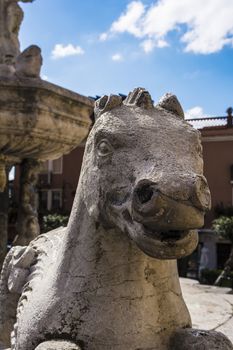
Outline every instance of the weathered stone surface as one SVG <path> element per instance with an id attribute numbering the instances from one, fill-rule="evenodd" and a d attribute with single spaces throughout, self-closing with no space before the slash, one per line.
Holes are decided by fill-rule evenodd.
<path id="1" fill-rule="evenodd" d="M 35 159 L 39 161 L 56 158 L 71 151 L 86 137 L 90 124 L 90 116 L 93 110 L 93 102 L 87 98 L 41 80 L 40 75 L 42 60 L 41 50 L 36 44 L 29 47 L 20 54 L 18 35 L 23 16 L 23 12 L 18 4 L 19 0 L 0 0 L 0 191 L 4 190 L 6 182 L 5 166 L 19 163 L 24 159 Z M 24 2 L 31 2 L 34 0 L 20 0 Z"/>
<path id="2" fill-rule="evenodd" d="M 7 184 L 4 192 L 0 193 L 0 270 L 2 267 L 2 265 L 7 252 L 8 231 L 8 220 L 9 200 L 9 189 L 8 184 Z M 7 173 L 10 170 L 8 169 Z"/>
<path id="3" fill-rule="evenodd" d="M 6 182 L 5 171 L 5 165 L 20 163 L 22 159 L 28 158 L 40 161 L 57 158 L 69 152 L 77 146 L 85 137 L 89 129 L 90 123 L 90 116 L 93 110 L 93 103 L 90 99 L 39 79 L 19 78 L 14 77 L 10 79 L 0 79 L 0 182 L 0 187 L 3 189 Z"/>
<path id="4" fill-rule="evenodd" d="M 104 98 L 97 103 L 97 120 L 91 131 L 87 140 L 81 175 L 68 227 L 40 236 L 29 245 L 36 252 L 35 259 L 28 267 L 30 273 L 26 281 L 18 305 L 15 325 L 12 334 L 12 350 L 33 350 L 40 344 L 49 339 L 69 340 L 79 344 L 82 349 L 93 350 L 136 350 L 169 350 L 170 338 L 176 330 L 191 327 L 191 320 L 181 293 L 175 259 L 190 254 L 197 245 L 197 234 L 194 229 L 203 226 L 204 214 L 210 204 L 210 195 L 203 171 L 199 133 L 177 115 L 161 108 L 152 107 L 149 93 L 140 88 L 130 93 L 124 103 L 116 97 Z M 5 332 L 1 326 L 0 334 Z"/>
<path id="5" fill-rule="evenodd" d="M 20 166 L 20 182 L 19 201 L 20 205 L 18 211 L 17 225 L 16 226 L 17 234 L 13 244 L 16 245 L 24 246 L 28 245 L 31 240 L 37 237 L 40 232 L 39 224 L 38 219 L 38 214 L 37 210 L 38 202 L 37 192 L 35 190 L 36 185 L 38 176 L 38 172 L 40 168 L 40 164 L 38 161 L 30 159 L 24 159 Z"/>
<path id="6" fill-rule="evenodd" d="M 1 271 L 0 288 L 0 306 L 1 304 L 0 311 L 0 349 L 5 349 L 11 346 L 11 333 L 14 328 L 14 325 L 16 321 L 16 311 L 19 298 L 21 294 L 15 293 L 11 293 L 9 289 L 9 282 L 10 282 L 9 278 L 11 274 L 15 272 L 14 263 L 14 256 L 18 256 L 25 251 L 25 247 L 13 247 L 10 251 L 6 257 Z M 19 285 L 19 281 L 17 278 L 14 283 Z M 25 279 L 24 282 L 21 279 L 22 283 L 21 287 L 25 285 Z M 28 273 L 29 275 L 29 268 Z"/>
<path id="7" fill-rule="evenodd" d="M 184 113 L 182 108 L 176 96 L 170 93 L 167 93 L 161 98 L 157 105 L 157 108 L 162 108 L 177 115 L 178 116 L 184 119 Z"/>
<path id="8" fill-rule="evenodd" d="M 7 71 L 7 68 L 9 68 L 9 72 L 13 69 L 16 57 L 20 52 L 20 47 L 18 37 L 20 26 L 23 19 L 23 12 L 18 4 L 19 0 L 0 0 L 0 76 L 2 76 L 2 73 Z M 23 2 L 31 2 L 34 0 L 20 0 Z"/>
<path id="9" fill-rule="evenodd" d="M 26 49 L 20 54 L 17 56 L 16 63 L 16 75 L 20 77 L 37 78 L 41 77 L 40 76 L 40 72 L 43 60 L 42 59 L 41 50 L 38 46 L 34 45 L 32 45 Z"/>
<path id="10" fill-rule="evenodd" d="M 19 47 L 18 34 L 19 30 L 23 17 L 23 12 L 19 6 L 17 0 L 13 1 L 5 0 L 1 0 L 0 3 L 0 53 L 1 63 L 5 63 L 5 58 L 14 58 L 19 52 Z"/>
<path id="11" fill-rule="evenodd" d="M 48 341 L 40 344 L 36 349 L 37 350 L 81 350 L 79 346 L 73 343 L 68 341 L 54 340 L 52 341 Z"/>
<path id="12" fill-rule="evenodd" d="M 5 156 L 15 162 L 25 158 L 30 158 L 40 160 L 44 160 L 52 158 L 57 158 L 63 154 L 68 153 L 80 143 L 85 137 L 88 131 L 90 124 L 90 115 L 93 109 L 93 103 L 90 99 L 42 80 L 20 79 L 0 79 L 0 151 Z"/>
<path id="13" fill-rule="evenodd" d="M 185 329 L 181 330 L 177 330 L 171 338 L 170 345 L 170 350 L 232 350 L 233 348 L 231 343 L 222 333 L 213 331 L 209 331 L 190 329 Z"/>

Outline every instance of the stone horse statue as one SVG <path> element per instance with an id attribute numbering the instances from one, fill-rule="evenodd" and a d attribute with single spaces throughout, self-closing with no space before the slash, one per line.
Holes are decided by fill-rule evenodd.
<path id="1" fill-rule="evenodd" d="M 192 330 L 190 316 L 182 297 L 177 271 L 176 259 L 190 254 L 197 246 L 197 230 L 204 224 L 204 214 L 210 205 L 210 192 L 203 174 L 202 151 L 199 132 L 192 128 L 184 119 L 182 108 L 174 95 L 166 94 L 155 107 L 148 91 L 137 87 L 124 101 L 118 96 L 103 97 L 96 102 L 95 110 L 96 120 L 87 140 L 81 175 L 68 227 L 58 229 L 38 237 L 27 247 L 14 247 L 6 258 L 1 277 L 1 295 L 0 338 L 2 349 L 11 347 L 12 350 L 79 350 L 216 350 L 233 350 L 230 342 L 222 333 Z"/>

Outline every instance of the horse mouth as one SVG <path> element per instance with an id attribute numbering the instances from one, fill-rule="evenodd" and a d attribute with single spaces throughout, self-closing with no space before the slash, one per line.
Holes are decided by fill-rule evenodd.
<path id="1" fill-rule="evenodd" d="M 164 225 L 159 227 L 159 225 L 138 222 L 133 219 L 130 214 L 129 211 L 125 211 L 123 214 L 126 223 L 127 232 L 132 239 L 143 252 L 148 255 L 154 258 L 161 259 L 177 259 L 191 254 L 195 249 L 198 243 L 198 237 L 197 230 L 190 225 L 191 227 L 171 227 L 171 225 L 167 227 Z"/>
<path id="2" fill-rule="evenodd" d="M 143 226 L 144 234 L 152 239 L 159 240 L 160 242 L 169 243 L 177 243 L 182 240 L 188 235 L 189 231 L 190 230 L 174 230 L 160 231 L 156 231 L 151 229 L 144 225 Z"/>
<path id="3" fill-rule="evenodd" d="M 193 252 L 196 247 L 198 242 L 198 238 L 197 231 L 192 229 L 176 230 L 178 229 L 162 230 L 160 231 L 146 227 L 142 224 L 143 234 L 140 238 L 139 235 L 136 240 L 137 245 L 148 255 L 154 258 L 163 259 L 177 259 L 189 255 Z"/>

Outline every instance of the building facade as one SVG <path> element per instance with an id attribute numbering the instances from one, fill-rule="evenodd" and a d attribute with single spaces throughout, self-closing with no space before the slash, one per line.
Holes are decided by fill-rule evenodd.
<path id="1" fill-rule="evenodd" d="M 189 121 L 194 127 L 198 128 L 201 133 L 201 137 L 203 150 L 204 174 L 207 179 L 211 192 L 212 206 L 211 210 L 206 214 L 204 227 L 199 232 L 199 244 L 198 248 L 192 257 L 191 266 L 190 270 L 194 277 L 199 275 L 201 269 L 222 269 L 226 260 L 229 256 L 231 248 L 230 242 L 219 237 L 215 234 L 212 228 L 212 223 L 222 209 L 233 207 L 233 137 L 232 116 L 228 114 L 228 117 L 207 118 L 192 120 Z"/>
<path id="2" fill-rule="evenodd" d="M 71 152 L 71 153 L 60 158 L 55 160 L 50 160 L 45 163 L 44 164 L 42 171 L 39 176 L 38 183 L 38 200 L 39 212 L 45 213 L 48 212 L 58 212 L 64 214 L 69 214 L 71 210 L 76 190 L 81 168 L 82 161 L 84 150 L 85 145 L 80 145 Z"/>

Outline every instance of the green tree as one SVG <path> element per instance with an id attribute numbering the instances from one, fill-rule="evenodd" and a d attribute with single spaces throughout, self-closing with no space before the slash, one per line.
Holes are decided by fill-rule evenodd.
<path id="1" fill-rule="evenodd" d="M 216 233 L 220 236 L 231 241 L 231 252 L 229 257 L 225 264 L 224 268 L 222 272 L 215 282 L 215 285 L 221 286 L 222 280 L 228 277 L 231 271 L 233 271 L 233 216 L 220 216 L 220 217 L 214 220 L 213 223 L 213 228 Z"/>

